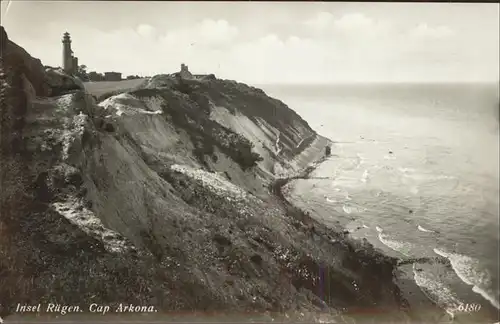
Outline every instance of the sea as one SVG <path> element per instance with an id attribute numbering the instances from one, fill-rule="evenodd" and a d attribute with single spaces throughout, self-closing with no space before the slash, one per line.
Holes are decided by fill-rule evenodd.
<path id="1" fill-rule="evenodd" d="M 499 263 L 499 85 L 478 83 L 432 84 L 400 84 L 273 85 L 261 86 L 268 95 L 280 99 L 300 115 L 320 134 L 334 141 L 332 156 L 317 169 L 308 180 L 294 181 L 292 196 L 295 203 L 322 216 L 325 222 L 347 228 L 353 237 L 366 239 L 385 253 L 407 260 L 413 259 L 418 261 L 401 267 L 404 275 L 414 281 L 426 297 L 449 315 L 445 321 L 494 323 L 499 319 L 497 313 L 500 308 Z M 469 317 L 473 313 L 483 314 L 475 317 Z M 432 262 L 445 259 L 449 262 Z"/>

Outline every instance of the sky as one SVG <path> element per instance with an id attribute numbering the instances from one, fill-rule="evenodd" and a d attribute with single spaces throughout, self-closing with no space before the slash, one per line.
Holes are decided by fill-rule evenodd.
<path id="1" fill-rule="evenodd" d="M 85 64 L 89 71 L 119 71 L 126 75 L 135 74 L 151 76 L 157 74 L 178 72 L 182 63 L 186 63 L 193 74 L 214 73 L 217 77 L 255 84 L 278 83 L 395 82 L 480 82 L 499 81 L 499 3 L 380 3 L 358 2 L 226 2 L 80 1 L 35 1 L 1 0 L 2 22 L 11 40 L 23 47 L 33 56 L 41 59 L 44 65 L 60 66 L 62 59 L 62 34 L 67 31 L 71 34 L 73 51 L 79 59 L 79 64 Z"/>

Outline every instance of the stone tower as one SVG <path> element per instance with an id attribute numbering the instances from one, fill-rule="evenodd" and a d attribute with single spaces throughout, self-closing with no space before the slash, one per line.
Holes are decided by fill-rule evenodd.
<path id="1" fill-rule="evenodd" d="M 188 68 L 188 66 L 183 63 L 181 65 L 181 69 L 179 73 L 180 77 L 184 79 L 189 79 L 193 78 L 193 76 L 190 72 Z"/>
<path id="2" fill-rule="evenodd" d="M 71 41 L 70 36 L 68 32 L 65 32 L 62 40 L 63 46 L 63 58 L 62 67 L 65 72 L 69 74 L 73 74 L 75 71 L 73 55 L 73 52 L 71 48 Z"/>

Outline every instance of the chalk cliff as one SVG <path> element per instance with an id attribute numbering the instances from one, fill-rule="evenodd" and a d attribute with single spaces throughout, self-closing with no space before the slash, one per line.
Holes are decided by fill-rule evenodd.
<path id="1" fill-rule="evenodd" d="M 9 40 L 2 27 L 1 177 L 0 258 L 0 283 L 1 316 L 11 315 L 17 303 L 34 304 L 49 302 L 78 305 L 85 309 L 92 303 L 115 305 L 126 303 L 155 306 L 164 315 L 173 312 L 216 312 L 269 319 L 314 321 L 328 319 L 342 322 L 346 312 L 361 308 L 398 312 L 403 302 L 391 278 L 396 260 L 378 254 L 368 245 L 355 242 L 315 221 L 283 200 L 272 188 L 279 180 L 299 174 L 323 157 L 331 141 L 316 134 L 302 118 L 280 101 L 251 86 L 214 77 L 185 79 L 170 75 L 156 75 L 135 88 L 94 97 L 91 92 L 80 87 L 65 87 L 66 82 L 54 81 L 55 71 L 45 71 L 40 62 Z"/>

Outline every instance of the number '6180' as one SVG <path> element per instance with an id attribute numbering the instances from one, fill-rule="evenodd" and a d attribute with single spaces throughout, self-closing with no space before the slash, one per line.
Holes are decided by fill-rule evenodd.
<path id="1" fill-rule="evenodd" d="M 477 312 L 481 309 L 481 305 L 479 304 L 471 303 L 473 304 L 460 304 L 457 309 L 458 311 L 463 312 Z"/>

